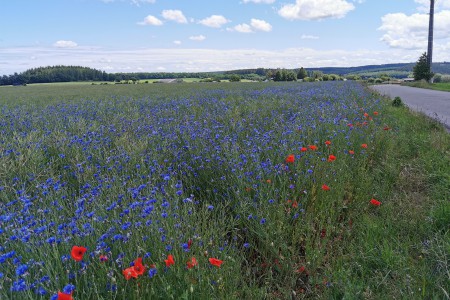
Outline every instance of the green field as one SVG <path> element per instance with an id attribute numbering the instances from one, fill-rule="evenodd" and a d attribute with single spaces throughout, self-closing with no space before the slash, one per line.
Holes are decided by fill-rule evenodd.
<path id="1" fill-rule="evenodd" d="M 426 82 L 415 82 L 413 83 L 408 83 L 404 85 L 406 85 L 414 87 L 430 89 L 450 92 L 450 83 L 435 83 L 431 84 Z"/>
<path id="2" fill-rule="evenodd" d="M 61 84 L 0 87 L 0 299 L 48 299 L 60 291 L 71 293 L 74 299 L 447 299 L 450 292 L 450 136 L 439 123 L 402 107 L 392 107 L 391 102 L 356 82 L 288 83 L 123 84 L 119 85 Z"/>

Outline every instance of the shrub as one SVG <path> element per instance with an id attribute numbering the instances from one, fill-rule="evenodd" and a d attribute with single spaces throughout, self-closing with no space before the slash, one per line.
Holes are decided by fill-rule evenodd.
<path id="1" fill-rule="evenodd" d="M 400 97 L 398 95 L 397 98 L 396 96 L 392 102 L 392 106 L 396 107 L 400 107 L 403 106 L 403 103 Z"/>

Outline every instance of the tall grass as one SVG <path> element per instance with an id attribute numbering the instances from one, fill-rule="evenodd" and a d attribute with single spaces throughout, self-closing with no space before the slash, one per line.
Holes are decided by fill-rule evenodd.
<path id="1" fill-rule="evenodd" d="M 350 298 L 442 298 L 448 293 L 449 157 L 449 138 L 439 125 L 419 116 L 413 116 L 404 108 L 393 108 L 384 100 L 355 83 L 329 82 L 302 84 L 239 84 L 107 86 L 68 87 L 36 86 L 1 89 L 1 116 L 0 229 L 0 299 L 24 299 L 47 298 L 60 292 L 70 294 L 76 299 L 115 299 L 170 298 L 199 299 Z M 78 262 L 71 253 L 73 246 L 85 247 L 87 251 Z M 128 278 L 139 266 L 138 258 L 142 258 L 144 273 Z M 169 255 L 173 256 L 175 264 L 169 264 Z"/>

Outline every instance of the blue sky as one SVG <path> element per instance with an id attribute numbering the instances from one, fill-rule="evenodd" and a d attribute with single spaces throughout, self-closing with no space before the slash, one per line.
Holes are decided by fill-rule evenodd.
<path id="1" fill-rule="evenodd" d="M 15 0 L 2 2 L 0 17 L 0 75 L 23 71 L 33 67 L 52 65 L 76 65 L 87 66 L 111 72 L 157 72 L 161 71 L 190 72 L 262 67 L 283 68 L 341 66 L 353 66 L 416 61 L 422 52 L 426 51 L 429 0 L 190 0 Z M 450 61 L 450 0 L 436 0 L 435 48 L 434 61 Z"/>

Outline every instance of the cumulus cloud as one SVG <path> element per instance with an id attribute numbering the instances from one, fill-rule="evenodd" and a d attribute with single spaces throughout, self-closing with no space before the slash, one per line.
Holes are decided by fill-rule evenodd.
<path id="1" fill-rule="evenodd" d="M 251 26 L 245 23 L 241 24 L 239 24 L 235 26 L 231 29 L 227 29 L 230 31 L 236 31 L 242 33 L 252 33 L 253 31 Z"/>
<path id="2" fill-rule="evenodd" d="M 320 38 L 318 36 L 310 35 L 303 34 L 301 37 L 301 39 L 304 39 L 315 40 Z"/>
<path id="3" fill-rule="evenodd" d="M 428 35 L 428 26 L 429 18 L 428 14 L 422 14 L 418 13 L 410 15 L 407 15 L 403 13 L 391 13 L 382 17 L 382 24 L 378 29 L 385 32 L 381 39 L 381 40 L 393 48 L 416 49 L 424 49 L 427 47 Z M 435 43 L 442 39 L 442 43 L 450 42 L 450 9 L 435 13 L 434 34 Z"/>
<path id="4" fill-rule="evenodd" d="M 172 42 L 176 45 L 180 45 L 183 43 L 181 42 L 182 41 L 176 40 Z"/>
<path id="5" fill-rule="evenodd" d="M 220 15 L 211 15 L 211 16 L 199 21 L 198 23 L 199 23 L 206 26 L 215 28 L 219 28 L 230 21 L 225 18 L 224 16 Z"/>
<path id="6" fill-rule="evenodd" d="M 162 17 L 167 20 L 172 21 L 183 24 L 188 23 L 187 19 L 184 15 L 182 11 L 178 10 L 163 10 L 162 13 Z"/>
<path id="7" fill-rule="evenodd" d="M 227 28 L 227 31 L 234 31 L 242 33 L 252 33 L 256 31 L 260 31 L 269 32 L 272 30 L 272 25 L 267 22 L 263 20 L 251 18 L 250 25 L 246 23 L 239 24 L 235 26 L 232 28 Z"/>
<path id="8" fill-rule="evenodd" d="M 289 20 L 317 20 L 329 18 L 342 18 L 349 12 L 355 8 L 353 4 L 345 0 L 296 0 L 295 4 L 287 4 L 283 6 L 278 12 L 280 16 Z"/>
<path id="9" fill-rule="evenodd" d="M 207 38 L 203 35 L 199 35 L 195 36 L 190 36 L 189 39 L 195 41 L 202 41 L 206 39 Z"/>
<path id="10" fill-rule="evenodd" d="M 145 17 L 143 21 L 138 23 L 140 25 L 148 25 L 159 26 L 163 25 L 163 22 L 157 18 L 151 15 L 147 15 L 149 16 Z"/>
<path id="11" fill-rule="evenodd" d="M 53 44 L 54 47 L 61 48 L 74 48 L 78 46 L 78 44 L 76 42 L 64 40 L 59 40 Z"/>
<path id="12" fill-rule="evenodd" d="M 254 3 L 261 4 L 259 3 L 269 4 L 273 3 L 277 0 L 243 0 L 243 3 Z"/>
<path id="13" fill-rule="evenodd" d="M 251 19 L 251 27 L 255 29 L 256 30 L 262 31 L 269 32 L 272 30 L 272 25 L 267 22 L 263 20 L 257 19 Z"/>

